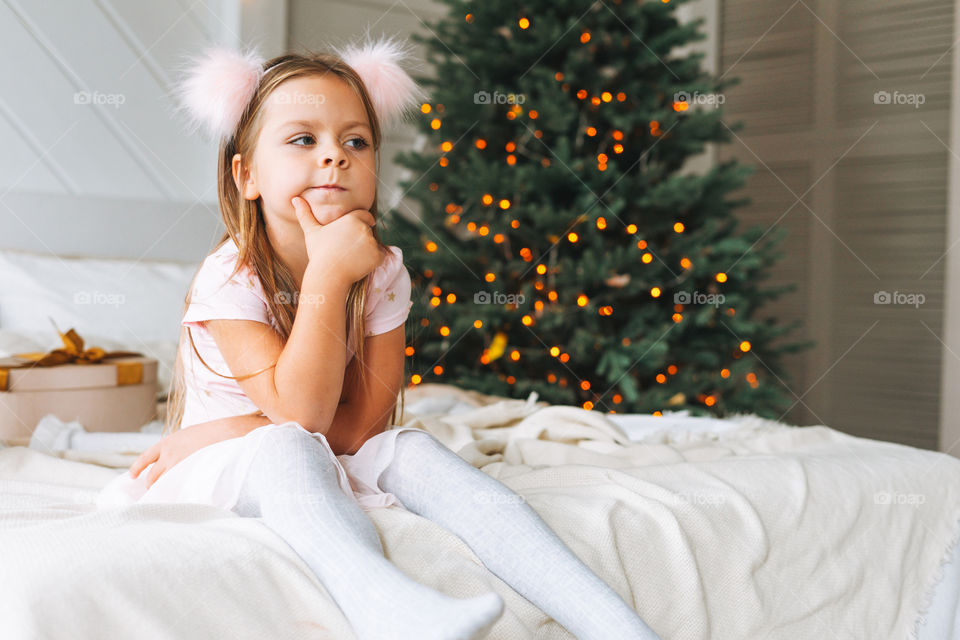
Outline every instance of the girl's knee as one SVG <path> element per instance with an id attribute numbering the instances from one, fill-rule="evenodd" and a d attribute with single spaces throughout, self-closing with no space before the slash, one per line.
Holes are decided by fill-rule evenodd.
<path id="1" fill-rule="evenodd" d="M 266 440 L 279 444 L 295 444 L 311 442 L 315 444 L 319 444 L 311 434 L 302 426 L 295 422 L 289 422 L 278 425 L 273 425 L 266 429 L 262 437 Z"/>
<path id="2" fill-rule="evenodd" d="M 339 461 L 324 443 L 294 423 L 269 429 L 263 434 L 259 449 L 254 458 L 248 478 L 259 485 L 260 495 L 273 504 L 286 500 L 301 503 L 314 499 L 317 492 L 340 490 L 340 472 L 337 468 Z"/>
<path id="3" fill-rule="evenodd" d="M 306 451 L 310 459 L 321 458 L 333 464 L 336 460 L 335 455 L 322 441 L 296 423 L 287 423 L 280 426 L 270 428 L 262 435 L 264 449 L 282 458 L 289 464 L 295 460 L 297 452 Z"/>
<path id="4" fill-rule="evenodd" d="M 437 446 L 446 447 L 430 433 L 424 430 L 417 429 L 402 432 L 397 435 L 397 446 L 400 446 L 401 440 L 404 447 L 416 447 L 420 448 L 424 447 Z"/>
<path id="5" fill-rule="evenodd" d="M 407 459 L 420 458 L 428 458 L 434 460 L 455 457 L 460 458 L 457 454 L 430 433 L 424 430 L 402 432 L 397 437 L 396 448 L 399 450 L 397 456 Z"/>

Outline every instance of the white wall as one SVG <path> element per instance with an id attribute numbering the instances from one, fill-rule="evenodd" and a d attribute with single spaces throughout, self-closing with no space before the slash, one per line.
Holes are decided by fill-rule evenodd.
<path id="1" fill-rule="evenodd" d="M 951 151 L 947 160 L 949 168 L 947 173 L 949 182 L 944 263 L 945 275 L 945 297 L 944 302 L 942 376 L 940 388 L 940 419 L 939 450 L 960 457 L 960 358 L 960 157 L 957 152 L 960 148 L 960 48 L 953 47 L 950 56 L 952 62 L 951 75 L 951 103 L 949 120 L 950 132 L 947 142 Z M 960 0 L 954 3 L 954 33 L 960 33 Z"/>
<path id="2" fill-rule="evenodd" d="M 257 41 L 268 56 L 280 52 L 285 46 L 286 2 L 273 0 L 166 0 L 158 3 L 135 0 L 7 0 L 0 4 L 0 74 L 5 79 L 0 102 L 0 247 L 59 254 L 188 260 L 200 259 L 219 234 L 219 215 L 216 202 L 216 143 L 185 135 L 181 118 L 175 117 L 171 89 L 188 55 L 197 55 L 207 44 Z"/>
<path id="3" fill-rule="evenodd" d="M 794 283 L 799 288 L 764 310 L 782 320 L 803 319 L 804 325 L 793 338 L 816 340 L 816 347 L 784 360 L 793 379 L 788 386 L 794 406 L 786 420 L 801 424 L 824 424 L 853 435 L 933 449 L 952 445 L 942 436 L 958 433 L 955 384 L 940 378 L 944 360 L 955 357 L 943 347 L 943 332 L 950 338 L 958 318 L 944 306 L 944 293 L 954 287 L 944 257 L 955 259 L 957 228 L 948 229 L 948 189 L 955 188 L 948 169 L 956 148 L 950 144 L 951 110 L 958 104 L 951 94 L 956 37 L 954 0 L 818 0 L 799 4 L 789 0 L 726 0 L 721 5 L 721 66 L 727 77 L 739 77 L 742 83 L 727 90 L 724 121 L 745 123 L 732 144 L 722 147 L 720 157 L 735 157 L 757 168 L 740 194 L 754 200 L 738 214 L 743 224 L 790 232 L 780 249 L 785 255 L 767 284 Z M 922 304 L 882 304 L 873 297 L 880 292 L 925 296 Z M 893 103 L 875 100 L 877 91 L 925 96 L 923 104 Z"/>

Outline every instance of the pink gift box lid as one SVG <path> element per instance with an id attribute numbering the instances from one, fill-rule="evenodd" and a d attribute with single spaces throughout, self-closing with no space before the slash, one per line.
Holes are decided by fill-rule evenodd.
<path id="1" fill-rule="evenodd" d="M 0 395 L 11 392 L 68 389 L 114 387 L 122 385 L 151 383 L 156 384 L 157 360 L 146 356 L 138 357 L 125 356 L 107 360 L 94 364 L 64 364 L 49 366 L 39 366 L 16 368 L 5 368 L 24 363 L 23 359 L 12 357 L 0 358 Z M 6 388 L 1 384 L 6 377 Z"/>

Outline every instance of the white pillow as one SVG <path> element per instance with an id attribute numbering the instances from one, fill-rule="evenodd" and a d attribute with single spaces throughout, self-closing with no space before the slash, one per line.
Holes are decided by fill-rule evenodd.
<path id="1" fill-rule="evenodd" d="M 199 263 L 154 262 L 112 259 L 66 258 L 0 249 L 0 329 L 30 332 L 48 332 L 58 341 L 50 317 L 63 332 L 72 327 L 82 336 L 108 337 L 129 345 L 149 342 L 177 340 L 185 296 Z"/>
<path id="2" fill-rule="evenodd" d="M 9 353 L 60 348 L 62 343 L 50 319 L 64 332 L 73 327 L 84 339 L 86 346 L 99 346 L 109 350 L 133 350 L 158 359 L 158 387 L 165 391 L 175 356 L 185 295 L 200 263 L 187 263 L 90 258 L 66 258 L 0 249 L 0 337 L 0 350 Z"/>

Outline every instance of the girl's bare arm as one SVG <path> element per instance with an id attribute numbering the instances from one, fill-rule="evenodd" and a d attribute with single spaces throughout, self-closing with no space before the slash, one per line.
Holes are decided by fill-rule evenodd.
<path id="1" fill-rule="evenodd" d="M 254 429 L 272 423 L 268 417 L 260 413 L 247 414 L 216 419 L 208 422 L 201 423 L 193 426 L 208 425 L 216 425 L 224 427 L 226 434 L 232 434 L 232 437 L 239 437 L 245 435 Z"/>
<path id="2" fill-rule="evenodd" d="M 219 419 L 223 424 L 231 428 L 238 436 L 242 436 L 259 427 L 272 423 L 271 419 L 261 413 L 235 416 Z"/>
<path id="3" fill-rule="evenodd" d="M 325 266 L 311 261 L 304 274 L 295 320 L 289 337 L 277 362 L 274 377 L 274 384 L 283 404 L 283 411 L 293 416 L 308 430 L 323 433 L 328 431 L 341 398 L 346 362 L 346 301 L 352 282 Z"/>
<path id="4" fill-rule="evenodd" d="M 238 374 L 260 371 L 257 375 L 237 381 L 242 390 L 270 421 L 278 424 L 289 421 L 296 421 L 309 431 L 327 433 L 333 418 L 342 392 L 346 355 L 346 322 L 344 310 L 351 283 L 315 266 L 308 266 L 302 282 L 297 311 L 289 338 L 285 344 L 277 332 L 266 324 L 250 320 L 210 320 L 205 322 L 231 372 Z"/>
<path id="5" fill-rule="evenodd" d="M 146 481 L 149 488 L 161 475 L 197 450 L 209 445 L 244 435 L 256 428 L 271 423 L 266 416 L 255 414 L 248 414 L 212 420 L 188 426 L 164 437 L 141 453 L 130 467 L 130 476 L 135 479 L 145 467 L 154 464 Z"/>

